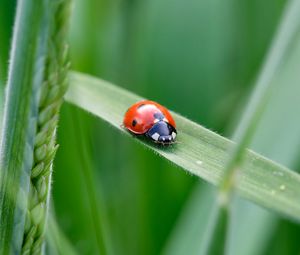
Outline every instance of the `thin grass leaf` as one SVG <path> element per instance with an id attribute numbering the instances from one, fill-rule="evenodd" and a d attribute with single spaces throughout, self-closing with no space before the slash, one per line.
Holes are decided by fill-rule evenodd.
<path id="1" fill-rule="evenodd" d="M 178 219 L 170 236 L 163 250 L 162 249 L 162 254 L 167 255 L 183 255 L 185 254 L 194 255 L 203 254 L 201 253 L 205 248 L 202 244 L 208 236 L 205 232 L 209 223 L 209 219 L 214 206 L 216 205 L 212 203 L 216 195 L 215 188 L 209 185 L 200 183 L 202 185 L 197 185 L 194 189 L 190 196 L 185 205 L 182 213 Z"/>
<path id="2" fill-rule="evenodd" d="M 60 228 L 53 214 L 50 213 L 49 218 L 49 226 L 46 238 L 48 242 L 49 248 L 52 252 L 49 252 L 49 254 L 54 255 L 77 255 L 76 251 L 71 244 Z"/>
<path id="3" fill-rule="evenodd" d="M 68 83 L 67 75 L 69 66 L 68 54 L 68 47 L 66 43 L 66 38 L 71 0 L 58 0 L 50 2 L 47 15 L 50 15 L 50 30 L 48 40 L 46 67 L 44 74 L 44 78 L 41 89 L 38 107 L 38 118 L 35 138 L 34 151 L 34 160 L 31 172 L 29 199 L 23 242 L 22 254 L 37 254 L 41 253 L 45 237 L 45 225 L 47 221 L 51 183 L 52 169 L 52 165 L 58 146 L 56 143 L 56 132 L 59 110 L 63 100 L 63 96 L 66 90 Z"/>
<path id="4" fill-rule="evenodd" d="M 225 244 L 229 239 L 227 234 L 226 236 L 227 229 L 225 229 L 223 235 L 219 233 L 219 222 L 227 221 L 223 225 L 230 227 L 228 223 L 231 216 L 230 212 L 231 198 L 232 194 L 239 179 L 236 177 L 239 171 L 240 166 L 244 159 L 246 148 L 250 145 L 261 118 L 264 112 L 275 84 L 272 80 L 279 71 L 282 64 L 285 59 L 289 49 L 294 41 L 299 29 L 300 20 L 298 14 L 300 10 L 300 1 L 298 0 L 288 2 L 277 32 L 268 54 L 266 60 L 258 77 L 254 91 L 250 99 L 250 101 L 234 134 L 234 139 L 237 143 L 232 150 L 224 168 L 224 176 L 219 186 L 219 193 L 216 200 L 219 204 L 219 210 L 216 217 L 211 219 L 216 222 L 212 224 L 215 229 L 211 230 L 214 234 L 207 239 L 208 244 L 203 244 L 209 246 L 208 250 L 203 254 L 226 254 Z M 217 242 L 224 250 L 215 251 L 214 247 Z M 284 189 L 285 186 L 280 186 Z"/>
<path id="5" fill-rule="evenodd" d="M 12 47 L 11 54 L 7 90 L 2 133 L 0 167 L 1 171 L 0 204 L 0 254 L 21 254 L 20 250 L 22 242 L 24 229 L 27 200 L 29 189 L 30 171 L 33 161 L 33 155 L 34 137 L 36 128 L 38 109 L 38 93 L 42 82 L 45 58 L 44 59 L 47 44 L 48 18 L 45 14 L 47 1 L 39 1 L 26 0 L 18 2 Z"/>
<path id="6" fill-rule="evenodd" d="M 225 248 L 226 243 L 222 240 L 227 236 L 228 221 L 229 213 L 228 208 L 225 207 L 219 208 L 219 204 L 215 204 L 215 206 L 211 213 L 210 218 L 210 223 L 208 226 L 208 231 L 205 235 L 206 239 L 204 241 L 204 245 L 202 245 L 200 254 L 206 255 L 209 254 L 225 254 L 226 246 Z M 216 241 L 212 245 L 212 241 Z"/>
<path id="7" fill-rule="evenodd" d="M 300 80 L 299 70 L 300 66 L 300 33 L 298 33 L 298 37 L 290 48 L 289 56 L 284 65 L 274 78 L 272 82 L 276 83 L 265 112 L 255 134 L 251 147 L 257 150 L 267 156 L 292 168 L 297 168 L 297 164 L 299 159 L 299 151 L 300 135 L 299 131 L 300 125 L 300 119 L 297 117 L 300 109 L 300 102 L 298 96 L 300 92 L 299 84 Z M 240 200 L 233 201 L 231 225 L 229 246 L 229 254 L 249 254 L 247 255 L 263 254 L 268 249 L 269 241 L 273 238 L 279 218 L 257 207 Z M 246 230 L 248 234 L 247 239 L 243 234 Z"/>
<path id="8" fill-rule="evenodd" d="M 300 89 L 299 85 L 300 81 L 299 71 L 300 65 L 300 34 L 293 44 L 284 65 L 274 78 L 272 82 L 276 84 L 269 101 L 266 110 L 254 136 L 251 147 L 269 157 L 290 167 L 295 167 L 295 164 L 298 160 L 300 137 L 299 129 L 300 127 L 300 119 L 297 117 L 300 109 L 300 102 L 298 96 L 300 93 Z M 238 254 L 257 255 L 264 254 L 265 251 L 274 233 L 278 219 L 274 214 L 244 200 L 239 199 L 234 204 L 232 210 L 230 237 L 230 242 L 228 246 L 228 254 L 240 255 Z M 184 209 L 166 245 L 164 254 L 175 255 L 187 254 L 194 255 L 199 254 L 199 247 L 203 242 L 203 237 L 207 231 L 210 212 L 207 212 L 207 207 L 209 207 L 209 211 L 214 197 L 198 187 L 191 195 L 192 201 Z M 209 199 L 204 200 L 203 196 Z M 246 236 L 243 234 L 247 232 Z"/>
<path id="9" fill-rule="evenodd" d="M 78 110 L 74 113 L 70 112 L 73 120 L 73 124 L 77 126 L 78 130 L 78 133 L 76 138 L 78 143 L 79 157 L 83 167 L 80 168 L 84 183 L 88 194 L 87 198 L 90 211 L 90 216 L 92 219 L 94 231 L 98 252 L 98 254 L 112 254 L 110 250 L 111 245 L 109 245 L 109 237 L 107 232 L 105 208 L 104 209 L 102 195 L 97 190 L 95 182 L 95 178 L 93 168 L 93 162 L 90 158 L 90 154 L 85 142 L 84 130 L 85 132 L 84 125 L 80 121 Z"/>
<path id="10" fill-rule="evenodd" d="M 5 112 L 1 148 L 1 171 L 0 216 L 1 220 L 0 241 L 0 254 L 41 254 L 43 246 L 49 196 L 52 163 L 57 147 L 55 143 L 55 134 L 58 110 L 61 105 L 67 82 L 66 77 L 68 70 L 68 63 L 66 59 L 65 42 L 62 37 L 66 34 L 64 25 L 66 8 L 63 4 L 70 1 L 50 1 L 46 0 L 37 2 L 27 0 L 18 2 L 14 39 L 12 47 L 10 70 L 6 98 Z"/>
<path id="11" fill-rule="evenodd" d="M 136 139 L 159 154 L 190 173 L 198 176 L 215 185 L 218 185 L 224 172 L 224 166 L 228 157 L 228 151 L 232 148 L 233 144 L 231 141 L 173 112 L 178 128 L 178 142 L 172 146 L 168 147 L 162 147 L 156 146 L 146 140 Z M 240 181 L 237 187 L 237 191 L 241 196 L 250 200 L 262 206 L 275 210 L 284 215 L 300 221 L 300 176 L 296 173 L 280 165 L 253 152 L 248 150 L 246 153 L 246 161 L 241 165 Z M 100 117 L 121 131 L 125 134 L 130 135 L 121 126 L 124 113 L 131 104 L 142 99 L 142 98 L 130 92 L 113 85 L 108 82 L 90 76 L 77 73 L 72 73 L 70 79 L 70 87 L 66 95 L 66 100 Z"/>
<path id="12" fill-rule="evenodd" d="M 226 165 L 225 174 L 220 186 L 220 193 L 226 201 L 228 195 L 234 187 L 234 177 L 239 169 L 239 164 L 242 162 L 245 148 L 249 147 L 250 144 L 266 106 L 275 83 L 272 81 L 277 73 L 279 72 L 292 44 L 295 40 L 300 26 L 300 18 L 299 14 L 300 10 L 300 0 L 293 0 L 288 2 L 278 29 L 277 33 L 271 46 L 265 62 L 257 80 L 253 94 L 237 129 L 234 134 L 234 139 L 237 143 L 232 152 L 228 162 Z"/>

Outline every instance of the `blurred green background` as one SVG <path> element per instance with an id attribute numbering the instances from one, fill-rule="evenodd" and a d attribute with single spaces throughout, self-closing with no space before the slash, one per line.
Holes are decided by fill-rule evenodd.
<path id="1" fill-rule="evenodd" d="M 226 0 L 89 0 L 83 1 L 75 0 L 69 37 L 73 69 L 101 77 L 147 98 L 157 101 L 171 109 L 229 138 L 252 87 L 282 13 L 286 1 L 280 0 Z M 106 244 L 111 254 L 176 254 L 171 250 L 188 236 L 193 236 L 189 249 L 197 254 L 197 239 L 188 225 L 203 226 L 201 212 L 208 209 L 212 203 L 211 188 L 198 178 L 189 175 L 120 133 L 102 121 L 68 104 L 63 105 L 58 132 L 59 149 L 54 165 L 53 188 L 53 207 L 60 227 L 80 254 L 97 254 L 96 237 L 89 193 L 91 189 L 86 173 L 91 173 L 97 194 L 97 201 L 101 212 L 99 217 Z M 266 254 L 300 254 L 299 242 L 300 230 L 298 226 L 245 202 L 239 201 L 251 214 L 239 222 L 251 224 L 253 237 L 240 238 L 240 248 L 232 249 L 234 254 Z M 8 58 L 15 8 L 15 0 L 0 0 L 0 81 L 2 88 L 6 79 Z M 186 210 L 187 204 L 198 207 L 196 218 L 189 218 L 184 231 L 175 232 Z M 299 166 L 299 161 L 291 165 L 280 158 L 268 154 L 267 142 L 260 140 L 260 152 L 295 169 Z M 250 239 L 260 241 L 257 247 L 252 247 Z M 192 252 L 180 253 L 178 249 L 174 248 L 180 254 L 192 254 Z M 260 226 L 266 226 L 262 231 L 258 231 Z"/>

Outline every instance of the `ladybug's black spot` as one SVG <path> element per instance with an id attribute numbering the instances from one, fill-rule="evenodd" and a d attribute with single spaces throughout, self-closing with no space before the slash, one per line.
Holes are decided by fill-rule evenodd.
<path id="1" fill-rule="evenodd" d="M 165 117 L 162 113 L 158 112 L 153 114 L 154 118 L 159 120 L 163 120 Z"/>
<path id="2" fill-rule="evenodd" d="M 137 109 L 141 108 L 146 105 L 144 104 L 140 104 Z"/>
<path id="3" fill-rule="evenodd" d="M 137 122 L 135 119 L 132 121 L 132 125 L 133 127 L 136 126 Z"/>

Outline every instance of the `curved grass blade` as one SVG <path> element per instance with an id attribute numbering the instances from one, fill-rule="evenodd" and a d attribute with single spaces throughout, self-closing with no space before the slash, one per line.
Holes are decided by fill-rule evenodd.
<path id="1" fill-rule="evenodd" d="M 225 248 L 226 243 L 222 241 L 227 234 L 227 230 L 229 222 L 228 221 L 229 212 L 226 208 L 222 208 L 220 209 L 218 204 L 216 204 L 210 215 L 210 223 L 208 227 L 208 233 L 205 234 L 206 238 L 207 236 L 207 240 L 204 240 L 204 244 L 200 254 L 206 255 L 209 254 L 226 254 L 226 246 Z M 213 245 L 211 245 L 212 240 L 213 241 L 220 241 L 218 242 L 213 242 Z"/>
<path id="2" fill-rule="evenodd" d="M 298 159 L 300 136 L 299 132 L 300 124 L 298 113 L 300 108 L 300 104 L 298 96 L 300 92 L 299 82 L 300 82 L 299 70 L 300 66 L 300 35 L 297 31 L 297 37 L 292 39 L 292 43 L 284 57 L 284 60 L 276 74 L 272 79 L 272 91 L 264 113 L 255 133 L 251 147 L 269 157 L 290 167 L 295 166 L 294 162 Z M 229 241 L 227 247 L 228 254 L 264 254 L 274 233 L 278 219 L 274 214 L 244 200 L 240 199 L 234 199 L 231 214 Z M 207 204 L 201 202 L 202 194 L 195 194 L 194 204 L 184 210 L 180 218 L 181 223 L 176 226 L 166 246 L 166 250 L 165 254 L 173 254 L 175 250 L 178 252 L 174 254 L 186 254 L 179 249 L 188 245 L 191 250 L 190 254 L 198 254 L 197 249 L 200 235 L 204 235 L 208 228 L 202 225 L 202 221 L 205 222 L 209 221 L 208 215 L 198 218 L 199 211 L 203 208 L 207 207 Z M 195 224 L 199 228 L 197 237 L 190 231 L 195 228 Z M 195 212 L 190 216 L 190 211 Z M 184 224 L 185 231 L 182 230 Z M 246 230 L 247 236 L 244 235 Z"/>
<path id="3" fill-rule="evenodd" d="M 78 132 L 76 140 L 77 140 L 79 153 L 78 154 L 79 159 L 82 164 L 81 171 L 84 183 L 88 194 L 87 199 L 90 211 L 90 215 L 92 219 L 94 231 L 98 252 L 98 254 L 104 254 L 102 255 L 112 254 L 110 250 L 109 240 L 109 235 L 107 231 L 106 222 L 106 209 L 104 205 L 101 193 L 97 192 L 95 181 L 94 183 L 95 178 L 93 168 L 93 163 L 90 157 L 89 151 L 85 142 L 85 138 L 84 134 L 86 134 L 85 130 L 85 126 L 80 121 L 80 114 L 76 108 L 77 111 L 70 113 L 72 119 L 72 123 L 77 126 Z M 75 136 L 74 131 L 71 131 L 74 138 Z"/>
<path id="4" fill-rule="evenodd" d="M 214 225 L 216 234 L 211 237 L 208 244 L 209 248 L 208 252 L 203 254 L 222 254 L 226 253 L 225 246 L 229 239 L 227 234 L 228 230 L 226 228 L 222 236 L 217 234 L 219 225 L 219 221 L 227 221 L 226 225 L 229 229 L 230 225 L 228 223 L 231 216 L 230 209 L 230 205 L 235 201 L 232 197 L 235 187 L 239 181 L 239 179 L 235 177 L 238 175 L 240 166 L 244 160 L 246 147 L 249 147 L 259 123 L 266 108 L 266 106 L 270 98 L 271 93 L 274 88 L 276 83 L 272 82 L 274 78 L 279 71 L 282 64 L 286 57 L 288 52 L 296 37 L 299 30 L 300 19 L 298 14 L 300 10 L 300 0 L 293 0 L 288 2 L 281 21 L 279 27 L 257 80 L 254 91 L 238 126 L 234 134 L 234 139 L 237 143 L 233 148 L 230 154 L 228 162 L 226 162 L 224 169 L 224 175 L 220 184 L 219 185 L 219 193 L 217 197 L 217 201 L 219 205 L 219 209 L 218 216 Z M 217 252 L 214 249 L 216 243 L 218 243 L 225 248 Z M 223 217 L 224 213 L 228 211 L 227 217 Z M 281 186 L 281 189 L 285 189 L 285 186 Z"/>
<path id="5" fill-rule="evenodd" d="M 214 201 L 216 194 L 216 189 L 212 186 L 205 183 L 204 186 L 201 182 L 201 185 L 197 185 L 188 199 L 182 213 L 177 220 L 173 230 L 162 251 L 161 254 L 166 255 L 185 255 L 183 254 L 196 255 L 201 254 L 207 247 L 203 247 L 202 243 L 204 243 L 208 237 L 208 233 L 206 233 L 207 228 L 208 230 L 209 219 L 213 210 L 215 205 L 212 201 Z"/>
<path id="6" fill-rule="evenodd" d="M 53 252 L 50 252 L 46 254 L 57 255 L 78 255 L 78 254 L 72 245 L 59 227 L 54 215 L 50 213 L 49 218 L 49 225 L 47 234 L 46 238 L 48 242 L 49 250 L 53 249 Z"/>
<path id="7" fill-rule="evenodd" d="M 289 56 L 284 66 L 276 76 L 272 82 L 276 83 L 265 112 L 255 134 L 251 147 L 261 152 L 265 155 L 292 168 L 296 166 L 299 156 L 300 132 L 299 134 L 300 122 L 298 115 L 300 107 L 300 102 L 298 96 L 300 93 L 300 89 L 299 85 L 300 81 L 299 71 L 300 65 L 300 33 L 290 49 Z M 268 243 L 274 235 L 274 231 L 278 222 L 278 218 L 268 212 L 248 203 L 238 200 L 234 201 L 232 213 L 232 224 L 229 245 L 229 254 L 263 254 L 267 247 Z M 247 229 L 248 235 L 246 239 L 242 234 Z"/>
<path id="8" fill-rule="evenodd" d="M 223 195 L 225 200 L 228 200 L 229 194 L 234 188 L 234 175 L 238 172 L 239 166 L 243 159 L 245 148 L 249 147 L 262 115 L 264 112 L 275 83 L 272 82 L 275 76 L 279 71 L 286 56 L 294 41 L 300 26 L 300 19 L 299 15 L 300 7 L 300 0 L 293 0 L 288 2 L 276 35 L 272 44 L 265 63 L 257 80 L 253 94 L 237 129 L 234 134 L 237 144 L 232 151 L 228 163 L 226 164 L 224 177 L 220 185 L 220 194 Z"/>
<path id="9" fill-rule="evenodd" d="M 218 185 L 223 174 L 224 168 L 229 152 L 233 145 L 231 141 L 173 112 L 178 128 L 178 142 L 170 147 L 162 147 L 156 146 L 144 140 L 136 139 L 159 154 L 190 173 L 198 176 L 215 185 Z M 300 176 L 296 173 L 254 152 L 247 150 L 245 160 L 241 167 L 240 176 L 240 180 L 237 187 L 237 191 L 241 196 L 267 208 L 274 210 L 286 216 L 294 219 L 300 221 Z M 121 126 L 124 113 L 131 104 L 143 98 L 103 80 L 86 75 L 73 72 L 70 76 L 70 87 L 66 95 L 66 100 L 100 117 L 112 125 L 120 130 L 125 134 L 130 135 Z"/>

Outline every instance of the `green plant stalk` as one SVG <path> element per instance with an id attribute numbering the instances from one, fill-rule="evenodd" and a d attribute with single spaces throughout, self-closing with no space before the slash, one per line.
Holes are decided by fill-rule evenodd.
<path id="1" fill-rule="evenodd" d="M 30 191 L 28 199 L 28 205 L 24 235 L 23 240 L 22 254 L 41 254 L 45 237 L 45 227 L 47 220 L 47 211 L 49 207 L 49 201 L 51 184 L 52 166 L 56 151 L 58 147 L 56 143 L 56 130 L 58 119 L 59 110 L 63 100 L 63 96 L 66 90 L 68 83 L 68 79 L 67 75 L 69 67 L 68 54 L 68 48 L 66 42 L 67 26 L 70 9 L 70 0 L 62 1 L 58 0 L 52 2 L 51 9 L 51 24 L 50 37 L 48 41 L 48 50 L 46 66 L 39 104 L 39 108 L 37 128 L 37 132 L 35 137 L 34 152 L 34 160 L 31 172 L 30 185 Z"/>
<path id="2" fill-rule="evenodd" d="M 219 209 L 219 204 L 215 204 L 210 220 L 210 224 L 208 226 L 208 231 L 206 234 L 206 240 L 204 240 L 202 248 L 200 254 L 206 255 L 207 254 L 225 254 L 226 246 L 225 248 L 226 243 L 223 241 L 228 234 L 227 231 L 228 231 L 227 227 L 228 223 L 229 212 L 227 208 L 223 207 Z M 213 242 L 216 241 L 218 242 Z"/>
<path id="3" fill-rule="evenodd" d="M 78 131 L 77 135 L 78 147 L 80 158 L 82 163 L 81 172 L 86 188 L 88 196 L 88 204 L 90 209 L 93 226 L 95 232 L 95 236 L 98 252 L 98 253 L 103 255 L 108 254 L 113 254 L 110 250 L 110 246 L 108 242 L 108 237 L 105 232 L 106 216 L 104 212 L 103 201 L 102 194 L 97 193 L 95 182 L 95 178 L 93 174 L 93 167 L 92 162 L 89 157 L 88 149 L 85 145 L 84 138 L 84 129 L 83 125 L 80 121 L 78 110 L 72 113 L 73 122 L 77 127 Z"/>
<path id="4" fill-rule="evenodd" d="M 300 23 L 300 18 L 299 14 L 300 10 L 300 0 L 293 0 L 288 2 L 276 35 L 275 34 L 274 42 L 271 46 L 260 74 L 257 80 L 254 92 L 234 136 L 234 141 L 237 141 L 237 145 L 233 149 L 229 160 L 225 168 L 225 173 L 221 183 L 220 184 L 220 195 L 224 203 L 227 203 L 228 197 L 235 185 L 235 176 L 244 158 L 245 150 L 249 145 L 251 141 L 268 101 L 268 99 L 274 84 L 272 81 L 284 61 L 290 47 L 299 29 Z"/>
<path id="5" fill-rule="evenodd" d="M 77 255 L 76 251 L 70 243 L 60 228 L 53 214 L 52 215 L 50 211 L 48 221 L 49 223 L 48 230 L 46 234 L 47 244 L 57 252 L 54 254 L 69 255 Z"/>
<path id="6" fill-rule="evenodd" d="M 229 157 L 229 159 L 225 166 L 224 176 L 219 185 L 219 193 L 216 201 L 219 203 L 219 211 L 215 219 L 214 232 L 217 232 L 208 241 L 207 245 L 209 248 L 205 254 L 226 254 L 225 248 L 225 244 L 229 239 L 226 233 L 229 230 L 225 229 L 223 235 L 218 235 L 219 221 L 226 222 L 225 226 L 229 227 L 231 197 L 236 184 L 239 181 L 238 176 L 239 169 L 245 157 L 245 153 L 246 149 L 250 144 L 254 135 L 260 120 L 263 114 L 269 98 L 271 91 L 276 83 L 272 82 L 275 76 L 285 59 L 288 52 L 289 47 L 292 43 L 299 30 L 300 19 L 298 14 L 300 10 L 300 0 L 294 0 L 288 3 L 278 30 L 270 49 L 260 74 L 257 80 L 253 95 L 252 96 L 240 123 L 235 133 L 235 141 L 237 141 L 237 145 L 233 147 Z M 214 248 L 216 243 L 219 243 L 224 249 L 215 252 Z M 223 217 L 224 213 L 222 212 L 226 212 L 227 217 Z"/>
<path id="7" fill-rule="evenodd" d="M 192 174 L 196 175 L 215 185 L 219 185 L 224 173 L 224 166 L 228 160 L 229 152 L 232 148 L 234 144 L 229 140 L 173 112 L 178 129 L 177 143 L 169 147 L 165 147 L 155 146 L 154 144 L 143 139 L 135 139 L 166 159 Z M 253 152 L 254 151 L 246 150 L 245 159 L 240 167 L 239 178 L 236 188 L 238 194 L 262 206 L 281 213 L 287 217 L 300 221 L 300 176 L 296 173 Z M 131 135 L 121 126 L 124 114 L 130 105 L 143 98 L 103 80 L 86 75 L 72 72 L 70 76 L 70 86 L 65 97 L 67 101 L 100 117 L 124 133 L 122 134 Z"/>
<path id="8" fill-rule="evenodd" d="M 33 155 L 34 139 L 38 114 L 38 96 L 43 77 L 45 58 L 44 58 L 47 46 L 48 26 L 48 18 L 45 14 L 48 1 L 41 1 L 25 0 L 23 1 L 18 1 L 10 60 L 9 73 L 6 95 L 2 133 L 0 167 L 1 172 L 0 181 L 0 254 L 20 254 L 21 250 L 27 204 L 27 199 L 29 190 L 30 172 L 33 162 Z"/>

